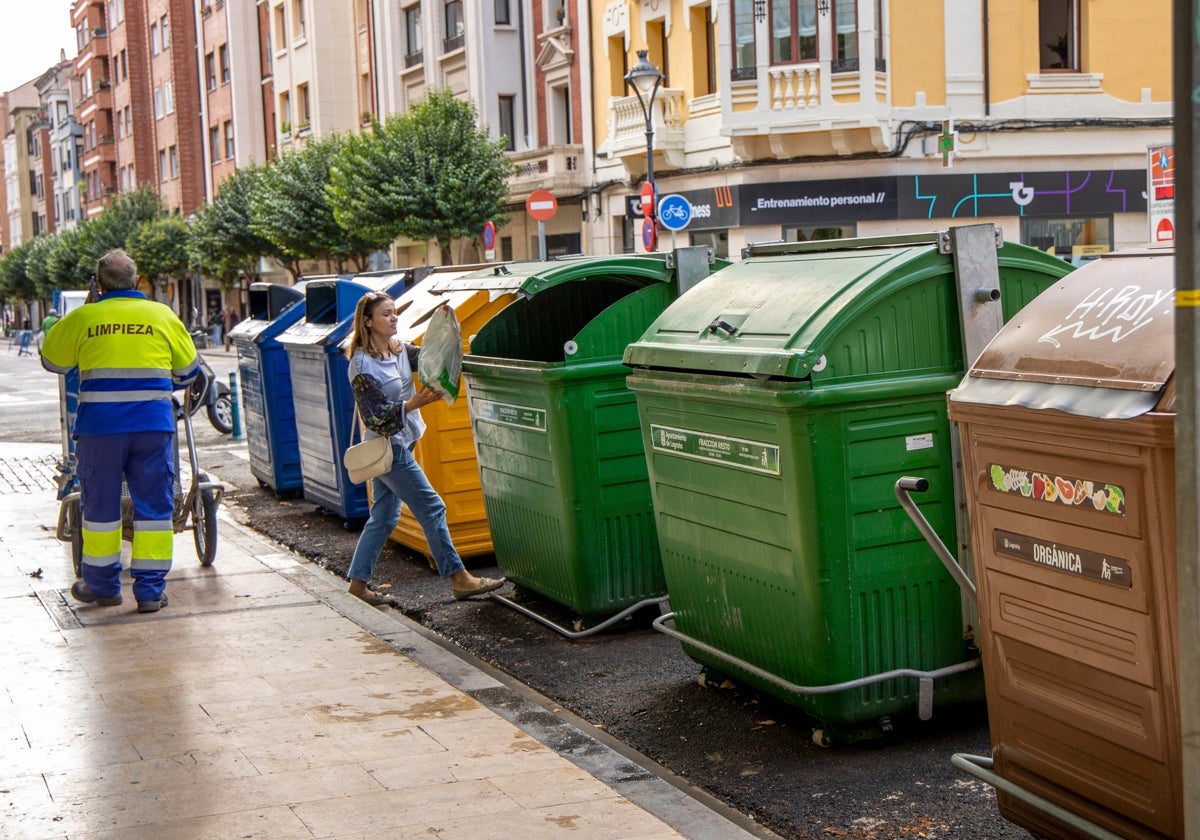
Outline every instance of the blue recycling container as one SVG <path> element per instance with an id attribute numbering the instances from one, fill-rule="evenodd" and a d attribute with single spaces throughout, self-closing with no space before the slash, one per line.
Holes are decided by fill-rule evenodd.
<path id="1" fill-rule="evenodd" d="M 237 351 L 243 422 L 247 443 L 251 472 L 262 485 L 271 488 L 280 499 L 300 495 L 303 487 L 297 430 L 288 357 L 279 338 L 284 331 L 304 318 L 306 310 L 305 290 L 307 280 L 293 286 L 260 282 L 251 284 L 249 292 L 250 317 L 239 322 L 230 333 L 230 339 Z"/>
<path id="2" fill-rule="evenodd" d="M 305 287 L 305 317 L 282 332 L 279 339 L 287 355 L 297 431 L 304 498 L 343 518 L 349 523 L 365 520 L 370 512 L 365 485 L 351 483 L 342 464 L 342 455 L 352 442 L 353 395 L 348 380 L 348 360 L 343 356 L 340 345 L 349 335 L 357 301 L 367 292 L 380 291 L 396 297 L 423 275 L 424 269 L 401 269 L 390 271 L 309 279 Z"/>

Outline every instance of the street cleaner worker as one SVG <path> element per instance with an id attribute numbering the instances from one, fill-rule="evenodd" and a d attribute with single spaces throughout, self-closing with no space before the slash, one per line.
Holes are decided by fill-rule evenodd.
<path id="1" fill-rule="evenodd" d="M 74 599 L 107 607 L 121 604 L 122 479 L 126 482 L 133 505 L 131 573 L 138 613 L 152 613 L 167 605 L 164 582 L 172 563 L 175 495 L 174 436 L 177 430 L 171 391 L 189 385 L 199 371 L 195 346 L 185 326 L 170 308 L 136 291 L 137 273 L 134 261 L 121 249 L 113 249 L 98 259 L 96 273 L 100 298 L 65 315 L 47 335 L 41 349 L 43 367 L 62 376 L 77 366 L 80 380 L 79 407 L 74 430 L 82 516 L 82 579 L 71 586 Z"/>

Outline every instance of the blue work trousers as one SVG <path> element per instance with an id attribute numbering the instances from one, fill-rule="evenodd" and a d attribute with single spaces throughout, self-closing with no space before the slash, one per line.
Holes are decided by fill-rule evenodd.
<path id="1" fill-rule="evenodd" d="M 98 597 L 111 597 L 120 593 L 122 513 L 122 479 L 127 485 L 133 508 L 133 541 L 131 563 L 134 596 L 138 602 L 161 599 L 165 586 L 166 575 L 171 568 L 175 495 L 174 432 L 136 432 L 100 435 L 79 435 L 76 442 L 77 472 L 80 484 L 83 533 L 82 579 Z"/>
<path id="2" fill-rule="evenodd" d="M 389 536 L 401 518 L 401 502 L 408 505 L 422 528 L 441 577 L 447 577 L 465 568 L 452 542 L 446 520 L 446 508 L 442 499 L 432 486 L 410 450 L 393 443 L 393 465 L 389 472 L 375 478 L 372 490 L 373 500 L 369 516 L 354 551 L 348 574 L 348 579 L 368 581 Z"/>

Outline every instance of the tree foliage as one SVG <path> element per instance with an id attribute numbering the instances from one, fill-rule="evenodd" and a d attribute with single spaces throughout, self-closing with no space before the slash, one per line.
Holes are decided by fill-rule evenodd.
<path id="1" fill-rule="evenodd" d="M 364 236 L 357 228 L 346 228 L 338 224 L 326 195 L 326 186 L 330 177 L 330 161 L 346 141 L 342 137 L 331 135 L 280 156 L 265 169 L 250 198 L 252 229 L 277 247 L 286 256 L 302 260 L 330 260 L 336 262 L 340 272 L 348 260 L 360 271 L 364 270 L 370 253 L 388 245 L 392 237 Z"/>
<path id="2" fill-rule="evenodd" d="M 250 197 L 264 171 L 262 166 L 254 165 L 237 170 L 222 182 L 212 202 L 201 208 L 191 229 L 192 235 L 189 242 L 190 267 L 195 271 L 218 279 L 228 287 L 242 274 L 248 277 L 255 277 L 260 257 L 274 257 L 287 265 L 287 259 L 277 247 L 254 231 L 250 206 Z"/>
<path id="3" fill-rule="evenodd" d="M 156 293 L 158 282 L 183 275 L 188 269 L 188 242 L 190 234 L 187 222 L 179 215 L 170 215 L 145 221 L 130 233 L 125 246 L 137 265 L 140 275 L 147 278 Z"/>
<path id="4" fill-rule="evenodd" d="M 27 261 L 32 244 L 30 240 L 10 249 L 0 260 L 0 298 L 30 300 L 34 298 L 36 294 L 35 286 L 27 273 Z"/>
<path id="5" fill-rule="evenodd" d="M 89 224 L 85 222 L 79 226 L 61 231 L 55 235 L 53 245 L 46 257 L 47 270 L 57 287 L 67 290 L 83 289 L 87 287 L 94 272 L 95 262 L 87 263 L 80 252 L 83 240 L 82 228 Z"/>
<path id="6" fill-rule="evenodd" d="M 337 220 L 345 227 L 389 237 L 403 236 L 420 241 L 436 240 L 447 258 L 451 241 L 461 237 L 475 237 L 487 220 L 501 225 L 508 220 L 503 213 L 505 196 L 515 168 L 504 153 L 502 141 L 492 140 L 480 126 L 474 105 L 455 98 L 449 90 L 433 90 L 408 112 L 373 125 L 373 132 L 345 141 L 333 165 L 329 193 Z"/>

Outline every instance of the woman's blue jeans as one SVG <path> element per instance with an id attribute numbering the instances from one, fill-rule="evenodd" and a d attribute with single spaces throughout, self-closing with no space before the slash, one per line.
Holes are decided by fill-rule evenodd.
<path id="1" fill-rule="evenodd" d="M 452 542 L 446 520 L 446 508 L 442 499 L 430 484 L 421 467 L 406 447 L 393 443 L 393 465 L 389 472 L 373 479 L 373 501 L 368 520 L 360 534 L 349 568 L 348 579 L 368 581 L 389 536 L 400 519 L 401 502 L 407 504 L 422 528 L 441 577 L 445 578 L 465 568 Z"/>

